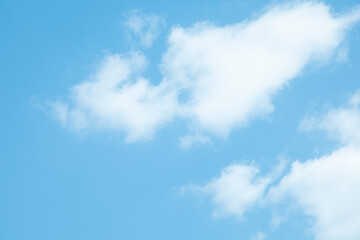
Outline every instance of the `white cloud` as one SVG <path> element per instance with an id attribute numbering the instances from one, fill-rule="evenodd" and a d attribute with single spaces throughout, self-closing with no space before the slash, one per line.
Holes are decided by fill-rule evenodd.
<path id="1" fill-rule="evenodd" d="M 152 85 L 148 80 L 138 76 L 142 69 L 146 64 L 146 59 L 142 54 L 134 52 L 126 56 L 114 54 L 106 57 L 102 62 L 97 72 L 84 82 L 74 86 L 70 92 L 70 105 L 60 102 L 53 103 L 53 110 L 62 123 L 78 130 L 94 127 L 108 129 L 113 129 L 123 131 L 127 133 L 127 141 L 135 141 L 141 139 L 148 139 L 152 137 L 155 130 L 161 125 L 171 120 L 176 109 L 176 95 L 164 82 L 156 86 Z"/>
<path id="2" fill-rule="evenodd" d="M 282 176 L 287 164 L 288 160 L 281 156 L 278 158 L 279 162 L 266 176 L 261 176 L 258 167 L 252 164 L 244 164 L 236 163 L 223 168 L 220 175 L 214 178 L 203 185 L 198 185 L 193 183 L 180 188 L 179 192 L 183 194 L 187 192 L 198 193 L 204 194 L 210 197 L 215 207 L 213 214 L 216 217 L 221 217 L 234 216 L 241 219 L 246 211 L 264 204 L 266 191 L 271 184 Z"/>
<path id="3" fill-rule="evenodd" d="M 272 199 L 283 200 L 289 197 L 294 200 L 303 209 L 305 214 L 314 217 L 315 221 L 313 230 L 317 240 L 355 240 L 360 238 L 360 210 L 359 206 L 360 198 L 360 191 L 359 187 L 360 179 L 360 150 L 358 147 L 346 146 L 335 151 L 331 154 L 317 159 L 309 160 L 304 163 L 297 162 L 293 163 L 291 171 L 281 180 L 280 184 L 272 189 L 269 194 Z"/>
<path id="4" fill-rule="evenodd" d="M 59 102 L 54 103 L 54 110 L 61 121 L 76 129 L 99 127 L 120 130 L 126 132 L 128 141 L 133 141 L 151 138 L 158 129 L 174 118 L 185 120 L 192 132 L 197 132 L 198 136 L 213 135 L 225 138 L 234 128 L 246 126 L 251 118 L 264 116 L 273 110 L 272 97 L 293 78 L 298 75 L 305 66 L 316 59 L 327 59 L 338 47 L 346 31 L 359 16 L 353 12 L 337 18 L 331 14 L 328 6 L 317 2 L 296 2 L 275 7 L 255 20 L 221 27 L 206 23 L 199 23 L 189 28 L 173 27 L 168 40 L 168 47 L 163 56 L 161 67 L 163 78 L 159 85 L 155 85 L 150 81 L 141 77 L 141 70 L 146 64 L 146 58 L 140 53 L 133 53 L 129 56 L 113 54 L 106 57 L 94 75 L 71 89 L 69 103 Z M 134 12 L 127 23 L 128 27 L 140 36 L 144 37 L 144 45 L 150 44 L 156 34 L 159 19 L 155 16 L 150 17 Z M 186 138 L 181 140 L 187 147 L 192 143 L 209 143 L 205 138 L 194 137 Z"/>
<path id="5" fill-rule="evenodd" d="M 233 164 L 223 169 L 219 177 L 216 177 L 204 185 L 202 186 L 191 184 L 188 188 L 192 191 L 205 194 L 210 196 L 217 209 L 213 213 L 214 217 L 219 217 L 234 216 L 240 219 L 246 211 L 251 207 L 256 206 L 262 198 L 264 192 L 271 180 L 271 178 L 258 176 L 259 169 L 254 166 L 238 164 Z M 182 188 L 182 192 L 184 192 L 184 188 Z"/>
<path id="6" fill-rule="evenodd" d="M 281 201 L 289 197 L 297 202 L 307 215 L 314 217 L 315 223 L 313 230 L 317 240 L 351 240 L 360 239 L 360 210 L 359 206 L 360 198 L 360 190 L 359 186 L 360 180 L 360 114 L 358 107 L 359 92 L 350 99 L 348 107 L 339 108 L 331 110 L 323 116 L 318 117 L 308 118 L 303 124 L 309 129 L 318 129 L 325 130 L 332 137 L 337 139 L 345 145 L 330 154 L 316 159 L 309 160 L 303 163 L 297 162 L 293 163 L 290 173 L 283 177 L 279 185 L 272 188 L 269 193 L 269 199 L 277 201 Z"/>
<path id="7" fill-rule="evenodd" d="M 153 43 L 160 33 L 161 29 L 165 26 L 165 20 L 161 16 L 155 15 L 146 15 L 137 10 L 133 10 L 128 14 L 128 18 L 126 22 L 125 21 L 125 26 L 129 29 L 131 33 L 139 39 L 141 45 L 148 48 L 152 46 Z"/>
<path id="8" fill-rule="evenodd" d="M 325 130 L 331 138 L 336 139 L 340 141 L 344 144 L 360 144 L 360 111 L 358 107 L 359 103 L 360 95 L 360 91 L 359 93 L 354 94 L 349 101 L 349 106 L 340 108 L 333 109 L 327 112 L 324 116 L 316 117 L 307 117 L 301 122 L 300 128 L 306 130 L 312 130 L 316 129 Z"/>
<path id="9" fill-rule="evenodd" d="M 266 177 L 262 176 L 256 167 L 249 165 L 231 165 L 225 168 L 219 177 L 215 178 L 203 186 L 192 185 L 194 191 L 208 193 L 215 205 L 216 212 L 223 216 L 233 216 L 240 217 L 248 210 L 253 207 L 269 207 L 280 203 L 282 207 L 295 203 L 305 214 L 314 220 L 312 229 L 316 240 L 355 240 L 360 239 L 360 190 L 359 186 L 360 180 L 360 125 L 359 92 L 351 97 L 348 106 L 331 110 L 322 116 L 312 118 L 311 122 L 307 122 L 308 128 L 325 130 L 333 137 L 337 138 L 343 145 L 331 153 L 315 159 L 311 159 L 304 162 L 294 161 L 290 171 L 284 175 L 283 171 L 285 167 L 284 160 L 280 162 L 278 169 Z M 287 219 L 276 213 L 272 218 L 269 226 L 273 229 Z M 282 175 L 278 184 L 273 180 Z"/>
<path id="10" fill-rule="evenodd" d="M 195 126 L 202 130 L 225 138 L 231 130 L 237 127 L 245 126 L 251 118 L 262 116 L 272 111 L 274 107 L 271 102 L 273 95 L 286 85 L 291 79 L 298 75 L 303 68 L 313 60 L 328 58 L 339 45 L 344 36 L 345 31 L 355 19 L 353 13 L 337 18 L 331 15 L 329 7 L 317 2 L 296 2 L 275 7 L 259 18 L 253 21 L 219 27 L 208 23 L 199 23 L 190 28 L 186 29 L 179 27 L 173 28 L 169 38 L 169 48 L 164 56 L 162 68 L 166 79 L 177 84 L 182 90 L 187 99 L 186 103 L 187 113 Z"/>

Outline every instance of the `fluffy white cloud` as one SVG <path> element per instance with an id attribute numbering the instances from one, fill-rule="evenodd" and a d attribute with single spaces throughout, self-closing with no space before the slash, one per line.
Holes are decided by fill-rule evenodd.
<path id="1" fill-rule="evenodd" d="M 128 18 L 126 22 L 125 21 L 125 26 L 129 29 L 131 33 L 139 39 L 141 45 L 145 47 L 151 47 L 153 43 L 158 36 L 165 23 L 164 19 L 160 16 L 156 15 L 146 15 L 137 10 L 133 10 L 128 14 Z"/>
<path id="2" fill-rule="evenodd" d="M 202 186 L 192 184 L 188 188 L 193 191 L 209 195 L 216 207 L 216 209 L 213 214 L 216 217 L 220 217 L 233 216 L 241 218 L 248 209 L 259 203 L 263 196 L 264 192 L 271 180 L 271 178 L 258 176 L 259 170 L 257 167 L 249 165 L 233 164 L 223 169 L 219 177 L 216 177 L 204 185 Z M 182 191 L 184 191 L 183 187 Z"/>
<path id="3" fill-rule="evenodd" d="M 333 138 L 335 138 L 345 145 L 330 154 L 317 159 L 309 160 L 303 163 L 297 162 L 293 163 L 290 173 L 283 177 L 278 186 L 273 187 L 269 193 L 269 198 L 273 201 L 280 201 L 289 197 L 297 202 L 307 215 L 313 216 L 315 220 L 314 231 L 317 240 L 354 240 L 360 238 L 360 210 L 359 206 L 360 198 L 360 128 L 359 93 L 353 95 L 349 102 L 349 106 L 331 110 L 323 116 L 308 118 L 302 123 L 303 128 L 325 130 Z"/>
<path id="4" fill-rule="evenodd" d="M 177 27 L 172 30 L 169 39 L 169 48 L 164 56 L 162 68 L 166 79 L 177 84 L 181 89 L 186 99 L 185 103 L 188 116 L 193 120 L 193 124 L 198 128 L 209 133 L 224 137 L 235 127 L 241 127 L 247 124 L 249 119 L 267 114 L 273 110 L 272 97 L 304 68 L 311 61 L 329 57 L 342 40 L 345 32 L 354 20 L 359 16 L 353 13 L 340 17 L 331 16 L 329 7 L 321 3 L 309 1 L 311 2 L 299 2 L 277 6 L 262 16 L 253 21 L 219 27 L 208 23 L 199 23 L 188 29 Z"/>
<path id="5" fill-rule="evenodd" d="M 126 56 L 114 54 L 108 56 L 104 59 L 96 73 L 86 81 L 73 87 L 70 92 L 70 105 L 60 102 L 53 102 L 53 108 L 54 112 L 58 117 L 62 123 L 78 130 L 94 127 L 119 130 L 127 132 L 127 141 L 132 141 L 151 138 L 155 130 L 162 124 L 168 121 L 173 117 L 176 110 L 176 95 L 173 90 L 168 88 L 165 82 L 156 86 L 152 85 L 148 80 L 138 76 L 142 69 L 146 64 L 146 59 L 142 54 L 134 52 Z"/>
<path id="6" fill-rule="evenodd" d="M 159 85 L 155 85 L 150 81 L 141 77 L 141 70 L 146 64 L 146 58 L 140 53 L 133 53 L 128 56 L 114 54 L 106 57 L 94 75 L 71 89 L 68 103 L 60 101 L 53 103 L 53 110 L 60 120 L 71 127 L 77 129 L 97 127 L 120 130 L 127 133 L 127 141 L 133 141 L 151 138 L 159 128 L 176 117 L 186 120 L 191 130 L 200 136 L 211 135 L 226 137 L 232 129 L 246 125 L 249 119 L 265 115 L 273 110 L 272 97 L 293 78 L 298 75 L 305 66 L 314 60 L 328 58 L 340 44 L 347 29 L 358 19 L 359 15 L 356 11 L 342 16 L 336 17 L 331 14 L 328 6 L 318 2 L 299 2 L 277 6 L 255 20 L 221 27 L 206 23 L 199 23 L 189 28 L 176 27 L 172 29 L 168 42 L 168 47 L 163 56 L 161 67 L 163 78 Z M 159 19 L 134 12 L 129 19 L 127 26 L 144 39 L 144 45 L 150 44 L 156 34 Z M 192 143 L 209 142 L 206 137 L 200 138 L 186 137 L 181 140 L 186 146 Z"/>
<path id="7" fill-rule="evenodd" d="M 261 176 L 259 168 L 252 164 L 242 164 L 238 163 L 230 165 L 222 169 L 221 174 L 203 185 L 191 184 L 180 188 L 180 193 L 191 192 L 204 194 L 210 197 L 215 207 L 213 215 L 216 217 L 234 216 L 238 218 L 242 218 L 245 212 L 264 203 L 266 193 L 268 188 L 273 182 L 281 177 L 287 164 L 287 160 L 282 157 L 279 157 L 279 164 L 265 176 Z"/>
<path id="8" fill-rule="evenodd" d="M 290 173 L 285 176 L 281 181 L 279 185 L 275 187 L 270 191 L 269 195 L 272 200 L 276 199 L 277 201 L 287 199 L 287 196 L 294 200 L 303 209 L 305 214 L 314 217 L 315 221 L 313 230 L 317 240 L 355 240 L 360 238 L 360 210 L 359 206 L 360 198 L 360 190 L 359 186 L 360 180 L 360 147 L 348 146 L 339 149 L 329 155 L 317 159 L 309 160 L 303 163 L 297 162 L 293 163 Z"/>
<path id="9" fill-rule="evenodd" d="M 318 158 L 308 160 L 304 162 L 296 161 L 292 164 L 291 169 L 288 173 L 281 177 L 278 184 L 274 180 L 283 174 L 284 166 L 284 160 L 280 163 L 278 169 L 268 176 L 264 177 L 258 173 L 258 169 L 250 165 L 231 165 L 225 168 L 220 176 L 212 180 L 204 186 L 198 186 L 193 189 L 209 194 L 215 206 L 220 215 L 241 217 L 244 213 L 252 207 L 266 207 L 278 204 L 296 204 L 305 214 L 313 219 L 313 232 L 316 240 L 355 240 L 360 239 L 360 190 L 359 186 L 360 180 L 360 117 L 359 102 L 360 96 L 358 92 L 350 98 L 349 106 L 333 109 L 321 116 L 309 118 L 303 123 L 309 129 L 316 129 L 325 130 L 330 136 L 339 140 L 343 145 L 331 153 Z M 285 220 L 275 216 L 270 224 L 276 226 Z"/>

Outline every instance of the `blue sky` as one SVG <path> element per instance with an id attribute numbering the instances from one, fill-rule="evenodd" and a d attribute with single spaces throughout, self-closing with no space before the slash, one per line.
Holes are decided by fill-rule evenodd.
<path id="1" fill-rule="evenodd" d="M 360 91 L 360 20 L 359 1 L 183 1 L 179 2 L 159 1 L 4 1 L 0 2 L 0 67 L 2 83 L 0 102 L 2 113 L 0 129 L 0 239 L 70 239 L 102 240 L 129 239 L 239 239 L 251 240 L 280 239 L 354 240 L 360 238 L 359 188 L 360 178 Z"/>

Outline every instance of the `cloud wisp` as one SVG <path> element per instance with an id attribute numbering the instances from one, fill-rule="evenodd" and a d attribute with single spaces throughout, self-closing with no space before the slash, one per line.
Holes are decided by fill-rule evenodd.
<path id="1" fill-rule="evenodd" d="M 141 46 L 146 48 L 150 48 L 153 44 L 157 37 L 159 36 L 160 32 L 165 25 L 165 21 L 162 16 L 151 14 L 153 15 L 147 15 L 142 13 L 138 10 L 132 10 L 127 15 L 127 19 L 124 25 L 129 32 L 132 37 L 138 39 Z"/>
<path id="2" fill-rule="evenodd" d="M 304 68 L 314 61 L 329 59 L 342 42 L 346 33 L 359 18 L 359 12 L 354 11 L 340 16 L 333 16 L 328 5 L 313 1 L 278 5 L 256 19 L 226 26 L 216 26 L 210 23 L 196 23 L 191 28 L 173 27 L 168 38 L 168 45 L 163 55 L 160 68 L 163 77 L 159 84 L 153 84 L 154 80 L 143 78 L 141 70 L 146 67 L 146 57 L 137 51 L 122 55 L 112 54 L 106 56 L 94 74 L 85 79 L 85 81 L 71 88 L 68 100 L 53 103 L 54 114 L 64 123 L 74 129 L 85 129 L 100 128 L 120 131 L 126 134 L 126 140 L 131 141 L 151 139 L 158 130 L 175 119 L 181 119 L 189 129 L 189 136 L 216 136 L 224 139 L 234 129 L 246 126 L 251 119 L 261 117 L 273 111 L 272 99 L 277 92 L 289 84 L 290 80 L 299 75 Z M 143 29 L 144 22 L 156 22 L 136 14 L 126 23 L 134 32 L 145 37 L 144 43 L 152 42 L 153 37 L 147 37 L 148 30 Z M 150 29 L 150 36 L 155 36 Z M 196 139 L 207 143 L 204 139 Z"/>

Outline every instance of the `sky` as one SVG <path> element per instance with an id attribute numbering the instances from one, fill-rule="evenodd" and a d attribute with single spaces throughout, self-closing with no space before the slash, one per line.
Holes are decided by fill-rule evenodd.
<path id="1" fill-rule="evenodd" d="M 0 0 L 0 63 L 1 83 L 0 106 L 1 110 L 0 141 L 0 240 L 76 240 L 163 239 L 280 240 L 360 240 L 360 60 L 360 4 L 359 0 L 291 1 L 210 0 L 206 1 L 112 1 L 44 1 Z"/>

